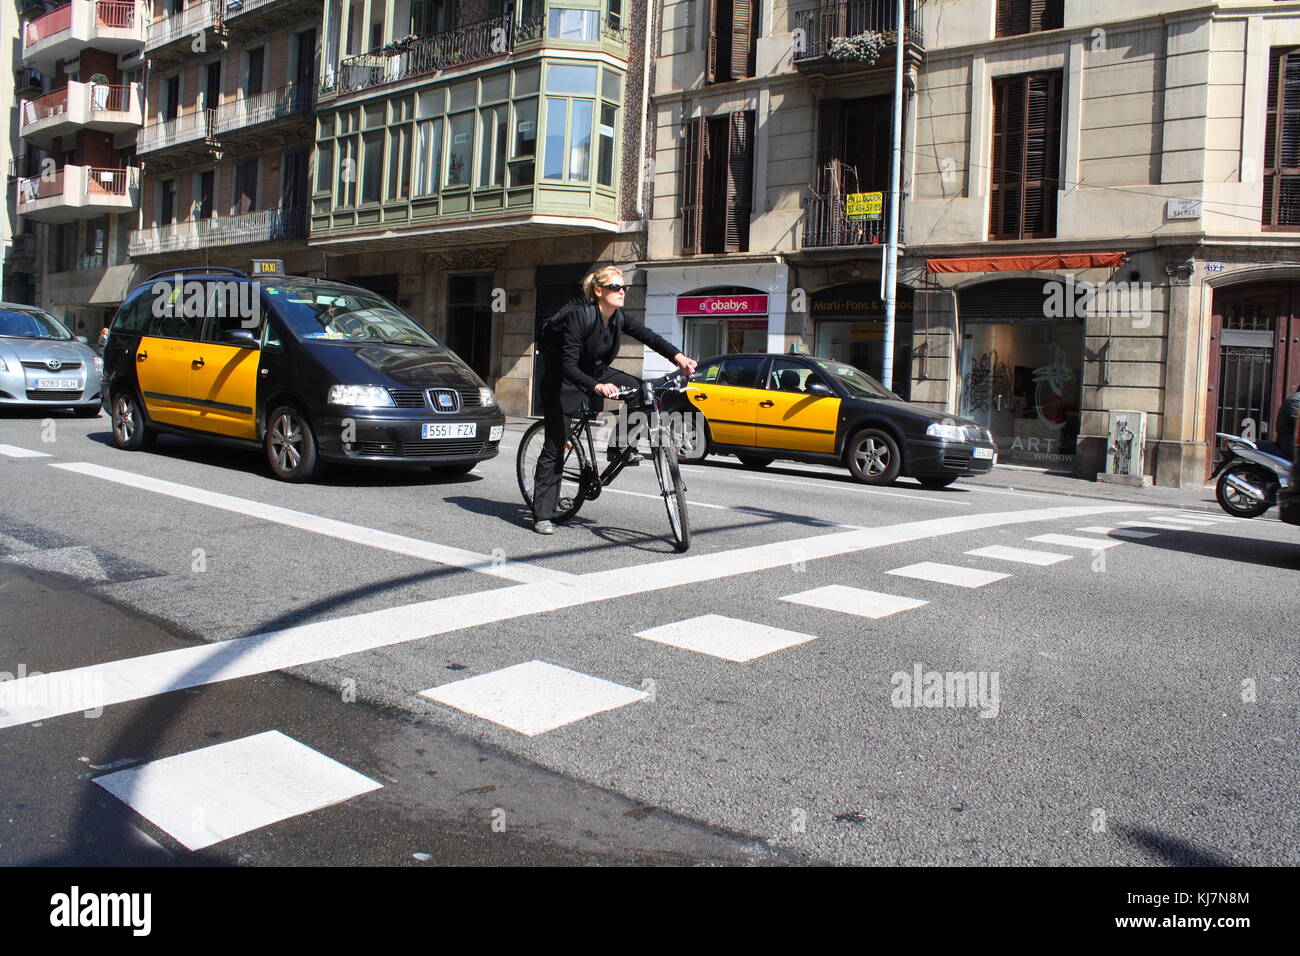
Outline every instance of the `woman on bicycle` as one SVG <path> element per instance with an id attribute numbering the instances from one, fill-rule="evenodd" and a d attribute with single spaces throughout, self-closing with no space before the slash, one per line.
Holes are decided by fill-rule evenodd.
<path id="1" fill-rule="evenodd" d="M 587 275 L 582 282 L 584 300 L 570 304 L 544 323 L 541 347 L 546 362 L 540 389 L 546 424 L 544 444 L 536 465 L 533 500 L 535 531 L 553 535 L 564 465 L 563 447 L 567 436 L 568 420 L 577 417 L 584 404 L 593 412 L 603 410 L 603 398 L 613 397 L 621 387 L 641 387 L 640 379 L 610 367 L 624 332 L 668 358 L 687 374 L 694 372 L 697 363 L 635 318 L 624 313 L 625 289 L 621 269 L 608 265 Z"/>

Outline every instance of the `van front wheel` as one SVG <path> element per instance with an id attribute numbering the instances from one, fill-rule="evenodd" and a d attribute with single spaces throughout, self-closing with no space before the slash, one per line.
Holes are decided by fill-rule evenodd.
<path id="1" fill-rule="evenodd" d="M 324 463 L 319 460 L 317 443 L 309 421 L 304 413 L 292 406 L 279 406 L 269 416 L 264 445 L 271 470 L 277 478 L 288 482 L 299 483 L 314 480 L 320 477 L 324 469 Z"/>

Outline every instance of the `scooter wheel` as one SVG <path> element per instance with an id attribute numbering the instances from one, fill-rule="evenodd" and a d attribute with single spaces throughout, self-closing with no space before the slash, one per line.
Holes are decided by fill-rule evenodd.
<path id="1" fill-rule="evenodd" d="M 1270 491 L 1270 483 L 1253 468 L 1229 468 L 1220 477 L 1216 485 L 1216 497 L 1224 511 L 1233 516 L 1243 518 L 1253 518 L 1264 514 L 1271 506 L 1271 500 L 1258 501 L 1232 487 L 1228 482 L 1230 476 L 1237 475 L 1261 487 L 1266 493 Z"/>

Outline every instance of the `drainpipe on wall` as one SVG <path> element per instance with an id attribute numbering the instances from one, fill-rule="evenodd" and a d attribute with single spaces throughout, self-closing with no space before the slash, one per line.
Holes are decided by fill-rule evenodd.
<path id="1" fill-rule="evenodd" d="M 893 105 L 890 206 L 888 236 L 884 274 L 885 288 L 885 325 L 883 339 L 882 374 L 881 381 L 886 389 L 893 388 L 893 353 L 894 349 L 899 218 L 900 198 L 903 74 L 903 64 L 906 39 L 905 0 L 896 0 L 896 57 Z"/>

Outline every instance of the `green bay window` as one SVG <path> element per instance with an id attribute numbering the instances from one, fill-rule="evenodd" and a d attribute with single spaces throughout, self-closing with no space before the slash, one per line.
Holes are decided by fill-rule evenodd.
<path id="1" fill-rule="evenodd" d="M 438 190 L 439 174 L 441 166 L 443 139 L 443 122 L 442 117 L 418 123 L 417 131 L 417 145 L 415 159 L 415 192 L 417 196 L 435 194 Z"/>
<path id="2" fill-rule="evenodd" d="M 450 137 L 445 186 L 469 186 L 473 158 L 475 114 L 470 111 L 452 117 L 450 123 Z"/>
<path id="3" fill-rule="evenodd" d="M 507 105 L 483 108 L 480 112 L 480 150 L 478 184 L 479 188 L 503 185 L 507 144 L 508 110 Z"/>
<path id="4" fill-rule="evenodd" d="M 410 149 L 412 127 L 408 124 L 389 130 L 389 162 L 387 198 L 390 202 L 407 198 L 410 191 L 411 154 Z"/>
<path id="5" fill-rule="evenodd" d="M 595 9 L 587 9 L 551 6 L 549 12 L 547 35 L 553 39 L 570 41 L 595 42 L 600 39 L 600 12 Z"/>
<path id="6" fill-rule="evenodd" d="M 356 204 L 357 161 L 357 144 L 355 135 L 339 139 L 339 160 L 337 170 L 337 179 L 335 192 L 337 205 L 341 207 L 350 207 Z"/>
<path id="7" fill-rule="evenodd" d="M 592 181 L 593 138 L 598 136 L 596 163 L 596 183 L 613 187 L 614 167 L 614 143 L 618 109 L 616 104 L 600 101 L 618 97 L 620 86 L 616 73 L 611 83 L 609 70 L 601 84 L 601 97 L 597 98 L 597 67 L 584 65 L 554 64 L 548 68 L 546 79 L 546 107 L 545 152 L 543 162 L 543 179 L 578 183 Z"/>
<path id="8" fill-rule="evenodd" d="M 381 130 L 364 134 L 363 147 L 364 151 L 362 165 L 362 191 L 361 200 L 362 204 L 379 202 L 381 197 L 381 188 L 383 168 L 384 134 Z"/>
<path id="9" fill-rule="evenodd" d="M 614 128 L 616 113 L 616 107 L 609 104 L 603 104 L 601 108 L 601 123 L 599 131 L 600 135 L 597 181 L 600 185 L 613 186 Z"/>
<path id="10" fill-rule="evenodd" d="M 532 99 L 520 102 L 515 105 L 515 123 L 510 168 L 510 186 L 525 186 L 534 184 L 537 131 L 537 101 Z"/>

